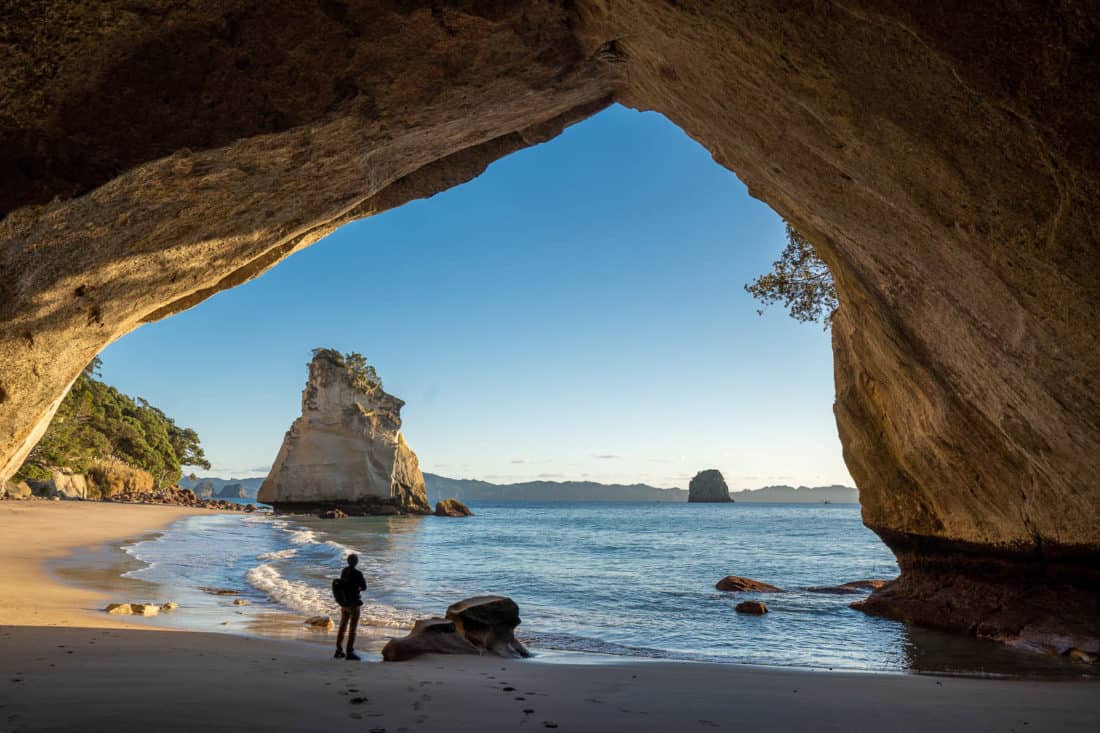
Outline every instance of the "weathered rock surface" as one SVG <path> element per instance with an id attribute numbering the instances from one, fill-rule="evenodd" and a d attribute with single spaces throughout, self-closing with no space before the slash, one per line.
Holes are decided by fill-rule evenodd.
<path id="1" fill-rule="evenodd" d="M 713 503 L 728 503 L 732 501 L 727 485 L 720 471 L 713 469 L 709 469 L 697 473 L 690 481 L 689 488 L 688 502 Z"/>
<path id="2" fill-rule="evenodd" d="M 715 587 L 717 590 L 729 592 L 784 592 L 781 588 L 770 584 L 734 575 L 729 575 L 719 581 Z"/>
<path id="3" fill-rule="evenodd" d="M 462 502 L 454 498 L 449 498 L 437 502 L 434 513 L 436 516 L 451 517 L 466 517 L 473 516 L 473 512 Z"/>
<path id="4" fill-rule="evenodd" d="M 418 620 L 407 636 L 389 640 L 381 652 L 385 661 L 403 661 L 425 653 L 460 654 L 481 654 L 488 653 L 503 657 L 530 657 L 530 652 L 514 635 L 515 628 L 521 623 L 518 605 L 509 598 L 500 596 L 482 596 L 467 599 L 451 605 L 447 610 L 445 619 L 435 618 Z"/>
<path id="5" fill-rule="evenodd" d="M 9 478 L 41 435 L 69 383 L 102 347 L 143 323 L 171 315 L 257 275 L 346 222 L 435 193 L 474 177 L 494 159 L 549 138 L 613 101 L 666 114 L 812 241 L 835 274 L 841 306 L 833 322 L 837 421 L 848 467 L 860 488 L 864 519 L 897 553 L 903 576 L 874 601 L 881 612 L 938 624 L 943 605 L 921 601 L 939 585 L 970 580 L 1020 590 L 1033 587 L 1097 594 L 1100 541 L 1100 69 L 1096 15 L 1076 0 L 990 6 L 861 0 L 800 4 L 753 2 L 671 3 L 664 0 L 388 3 L 177 3 L 148 1 L 7 3 L 0 49 L 0 283 L 0 479 Z M 999 625 L 994 609 L 964 604 L 976 617 L 950 613 L 951 629 Z M 1052 624 L 1072 611 L 1012 596 Z"/>
<path id="6" fill-rule="evenodd" d="M 455 623 L 458 632 L 477 648 L 501 657 L 527 657 L 531 655 L 526 648 L 514 635 L 514 630 L 521 623 L 518 606 L 511 598 L 490 595 L 470 598 L 451 605 L 446 612 L 446 619 Z"/>
<path id="7" fill-rule="evenodd" d="M 426 653 L 449 654 L 480 654 L 482 650 L 474 645 L 458 632 L 455 623 L 446 619 L 433 618 L 418 620 L 409 634 L 404 637 L 390 639 L 380 652 L 385 661 L 404 661 Z"/>
<path id="8" fill-rule="evenodd" d="M 3 498 L 14 500 L 25 500 L 33 497 L 33 492 L 30 486 L 25 482 L 4 481 L 3 486 Z"/>
<path id="9" fill-rule="evenodd" d="M 748 600 L 738 603 L 735 607 L 735 612 L 744 614 L 757 615 L 763 615 L 769 612 L 765 602 L 754 600 Z"/>
<path id="10" fill-rule="evenodd" d="M 269 474 L 259 490 L 258 501 L 271 504 L 277 511 L 315 512 L 336 509 L 351 515 L 405 512 L 430 513 L 418 460 L 400 433 L 400 410 L 404 402 L 384 391 L 380 386 L 359 381 L 337 352 L 318 348 L 309 365 L 309 375 L 302 397 L 302 414 L 289 429 Z"/>

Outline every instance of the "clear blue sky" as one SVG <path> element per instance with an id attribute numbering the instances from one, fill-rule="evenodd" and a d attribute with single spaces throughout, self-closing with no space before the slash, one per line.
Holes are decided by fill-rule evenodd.
<path id="1" fill-rule="evenodd" d="M 426 472 L 496 481 L 583 479 L 683 487 L 697 470 L 716 466 L 735 490 L 775 483 L 809 484 L 852 483 L 843 463 L 831 407 L 833 396 L 830 338 L 818 325 L 798 324 L 777 308 L 760 317 L 742 285 L 769 268 L 784 243 L 782 221 L 702 148 L 661 116 L 614 107 L 549 141 L 497 162 L 475 181 L 376 217 L 351 224 L 252 282 L 213 297 L 190 311 L 139 329 L 105 350 L 103 378 L 128 393 L 143 396 L 183 424 L 197 429 L 216 476 L 265 475 L 291 422 L 297 415 L 311 349 L 319 345 L 363 353 L 376 365 L 388 391 L 404 399 L 404 432 Z"/>

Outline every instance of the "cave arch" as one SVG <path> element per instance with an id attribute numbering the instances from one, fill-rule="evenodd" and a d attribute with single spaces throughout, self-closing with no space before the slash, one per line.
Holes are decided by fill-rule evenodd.
<path id="1" fill-rule="evenodd" d="M 664 113 L 744 180 L 752 192 L 813 239 L 834 273 L 842 306 L 834 325 L 836 416 L 849 469 L 862 490 L 864 519 L 897 552 L 904 579 L 879 597 L 880 610 L 951 627 L 1011 636 L 1066 631 L 1100 638 L 1093 618 L 1100 549 L 1100 214 L 1100 61 L 1095 53 L 1100 32 L 1084 3 L 1062 2 L 951 10 L 868 0 L 799 3 L 577 0 L 557 2 L 327 0 L 314 4 L 113 2 L 99 6 L 42 1 L 5 4 L 0 12 L 13 40 L 0 51 L 4 106 L 0 129 L 0 479 L 10 476 L 45 427 L 67 385 L 103 346 L 144 322 L 165 317 L 257 275 L 340 225 L 469 180 L 499 156 L 546 139 L 613 102 Z M 985 598 L 952 610 L 941 596 L 944 574 L 964 576 Z M 1007 616 L 999 609 L 1018 603 L 1031 610 Z"/>

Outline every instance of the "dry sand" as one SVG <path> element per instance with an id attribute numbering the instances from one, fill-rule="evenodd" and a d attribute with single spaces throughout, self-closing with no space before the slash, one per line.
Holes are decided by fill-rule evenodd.
<path id="1" fill-rule="evenodd" d="M 351 731 L 401 733 L 428 731 L 658 731 L 676 733 L 695 730 L 806 731 L 1100 731 L 1100 683 L 1084 681 L 983 680 L 907 675 L 814 672 L 698 663 L 626 662 L 603 664 L 550 663 L 470 657 L 427 657 L 399 664 L 337 662 L 316 645 L 226 635 L 118 628 L 119 619 L 90 611 L 102 600 L 94 594 L 60 587 L 41 567 L 42 560 L 71 548 L 131 537 L 166 524 L 186 512 L 166 508 L 84 504 L 0 503 L 0 731 L 64 730 L 111 731 L 146 727 L 158 731 Z"/>

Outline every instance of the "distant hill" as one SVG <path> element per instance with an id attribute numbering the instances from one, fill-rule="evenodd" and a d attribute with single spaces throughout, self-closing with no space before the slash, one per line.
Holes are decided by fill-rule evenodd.
<path id="1" fill-rule="evenodd" d="M 471 479 L 453 479 L 425 472 L 424 476 L 429 502 L 433 504 L 443 498 L 456 498 L 462 501 L 643 501 L 686 502 L 688 492 L 684 489 L 662 489 L 642 484 L 623 485 L 573 481 L 564 482 L 536 481 L 514 484 L 497 484 Z"/>
<path id="2" fill-rule="evenodd" d="M 235 498 L 248 498 L 255 499 L 260 486 L 264 482 L 264 477 L 239 479 L 235 478 L 226 479 L 213 477 L 198 477 L 194 480 L 184 477 L 179 480 L 180 487 L 191 489 L 199 493 L 206 489 L 210 491 L 208 495 L 214 497 L 231 496 Z M 240 490 L 230 488 L 230 494 L 221 494 L 227 485 L 240 484 Z"/>
<path id="3" fill-rule="evenodd" d="M 583 481 L 535 481 L 512 484 L 498 484 L 472 479 L 456 479 L 424 472 L 428 499 L 431 504 L 446 498 L 456 498 L 465 502 L 572 502 L 579 501 L 628 502 L 687 502 L 687 489 L 653 487 L 645 484 L 620 485 Z M 851 487 L 835 485 L 820 487 L 769 486 L 760 489 L 731 492 L 731 496 L 736 502 L 811 503 L 858 503 L 858 491 Z M 202 477 L 192 480 L 185 477 L 179 481 L 180 486 L 198 491 L 205 489 L 213 497 L 230 496 L 255 499 L 264 477 L 246 479 Z"/>
<path id="4" fill-rule="evenodd" d="M 841 485 L 835 485 L 819 487 L 794 487 L 783 485 L 776 485 L 754 490 L 747 490 L 731 492 L 731 496 L 736 502 L 781 503 L 859 503 L 858 489 Z"/>
<path id="5" fill-rule="evenodd" d="M 561 501 L 687 502 L 688 493 L 686 489 L 669 488 L 664 489 L 642 484 L 625 485 L 575 481 L 564 482 L 536 481 L 513 484 L 498 484 L 470 479 L 456 479 L 425 473 L 424 476 L 429 502 L 433 504 L 441 499 L 453 497 L 465 502 L 485 502 L 532 501 L 550 502 Z M 731 492 L 732 499 L 739 502 L 814 503 L 858 503 L 858 491 L 854 488 L 835 485 L 824 487 L 807 487 L 771 486 L 760 489 Z"/>

